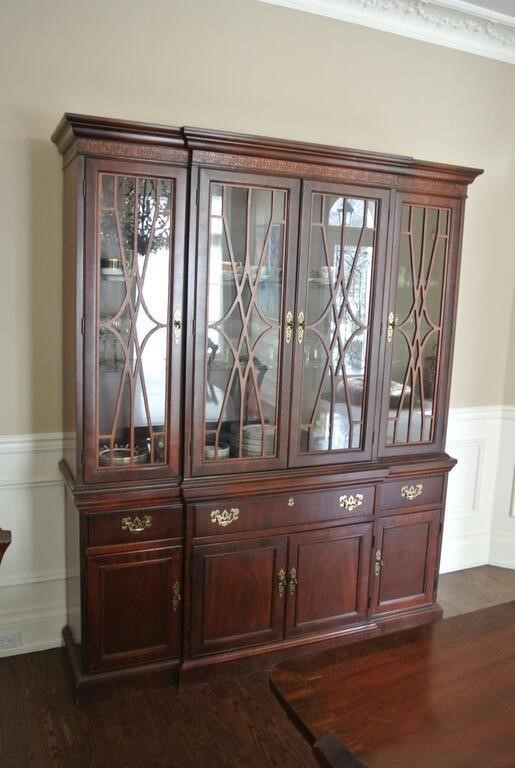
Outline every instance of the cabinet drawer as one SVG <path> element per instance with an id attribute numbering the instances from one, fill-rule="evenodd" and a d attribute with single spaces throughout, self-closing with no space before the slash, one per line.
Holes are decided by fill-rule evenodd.
<path id="1" fill-rule="evenodd" d="M 328 491 L 304 493 L 299 494 L 227 499 L 194 505 L 195 536 L 200 537 L 228 533 L 277 528 L 284 526 L 334 520 L 345 518 L 373 514 L 375 489 L 372 485 L 363 487 L 341 488 Z"/>
<path id="2" fill-rule="evenodd" d="M 133 509 L 113 512 L 97 513 L 88 515 L 88 547 L 162 539 L 178 538 L 182 536 L 183 528 L 183 520 L 182 507 L 165 509 Z"/>
<path id="3" fill-rule="evenodd" d="M 443 499 L 444 483 L 444 476 L 437 476 L 435 477 L 416 477 L 393 482 L 386 482 L 381 490 L 381 509 L 384 510 L 408 508 L 430 504 L 435 505 L 440 505 Z"/>

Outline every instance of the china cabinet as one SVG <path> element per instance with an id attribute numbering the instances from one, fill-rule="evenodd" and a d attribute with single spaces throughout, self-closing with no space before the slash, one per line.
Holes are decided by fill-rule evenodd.
<path id="1" fill-rule="evenodd" d="M 64 161 L 64 412 L 68 589 L 65 640 L 80 698 L 128 678 L 200 678 L 224 662 L 327 642 L 344 642 L 434 620 L 441 615 L 436 596 L 447 474 L 455 463 L 444 451 L 464 205 L 467 187 L 481 171 L 418 161 L 409 158 L 188 128 L 181 129 L 66 114 L 53 135 Z"/>

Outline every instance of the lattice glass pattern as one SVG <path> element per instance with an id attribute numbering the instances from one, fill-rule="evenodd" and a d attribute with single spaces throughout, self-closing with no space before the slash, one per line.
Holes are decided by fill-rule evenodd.
<path id="1" fill-rule="evenodd" d="M 393 328 L 391 375 L 387 435 L 387 445 L 433 442 L 434 437 L 434 418 L 438 384 L 439 356 L 450 223 L 450 209 L 404 204 L 402 209 L 396 304 Z"/>
<path id="2" fill-rule="evenodd" d="M 99 174 L 98 247 L 99 258 L 98 275 L 97 353 L 98 357 L 97 404 L 98 464 L 103 467 L 116 467 L 149 463 L 162 464 L 167 461 L 167 386 L 168 340 L 173 194 L 172 180 L 113 174 Z"/>
<path id="3" fill-rule="evenodd" d="M 375 251 L 378 204 L 376 200 L 313 192 L 311 202 L 311 217 L 304 345 L 300 437 L 300 452 L 309 452 L 353 450 L 362 448 L 364 434 L 365 402 L 365 387 L 368 358 L 372 276 Z"/>
<path id="4" fill-rule="evenodd" d="M 280 368 L 282 306 L 283 302 L 283 272 L 285 253 L 287 194 L 285 190 L 216 183 L 211 183 L 209 222 L 207 326 L 204 457 L 208 460 L 269 457 L 277 454 L 277 420 Z"/>

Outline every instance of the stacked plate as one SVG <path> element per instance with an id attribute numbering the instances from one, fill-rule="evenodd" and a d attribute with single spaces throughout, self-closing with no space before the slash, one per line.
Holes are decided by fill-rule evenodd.
<path id="1" fill-rule="evenodd" d="M 264 455 L 269 456 L 274 455 L 274 450 L 275 428 L 271 426 L 256 424 L 250 424 L 242 427 L 242 456 L 247 457 Z M 239 424 L 232 424 L 230 442 L 233 455 L 239 456 L 240 434 Z"/>
<path id="2" fill-rule="evenodd" d="M 205 444 L 204 449 L 204 458 L 207 459 L 211 459 L 211 460 L 216 458 L 220 459 L 229 457 L 230 449 L 229 444 L 223 442 L 219 442 L 218 446 L 218 450 L 219 451 L 215 452 L 215 445 L 211 443 L 212 444 Z"/>

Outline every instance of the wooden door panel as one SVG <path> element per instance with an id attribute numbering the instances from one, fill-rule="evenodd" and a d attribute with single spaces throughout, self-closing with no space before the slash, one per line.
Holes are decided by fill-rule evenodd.
<path id="1" fill-rule="evenodd" d="M 88 555 L 87 564 L 89 628 L 89 663 L 91 671 L 161 658 L 178 656 L 180 651 L 180 632 L 182 569 L 182 547 L 108 555 Z"/>
<path id="2" fill-rule="evenodd" d="M 279 571 L 286 568 L 286 536 L 272 538 L 194 547 L 193 559 L 192 632 L 192 653 L 194 654 L 258 644 L 282 638 L 283 632 L 285 595 L 284 588 L 280 591 L 277 583 Z"/>
<path id="3" fill-rule="evenodd" d="M 289 585 L 287 624 L 287 634 L 291 635 L 328 630 L 366 619 L 369 560 L 370 556 L 372 523 L 356 525 L 348 525 L 319 531 L 303 533 L 290 538 Z M 295 569 L 296 586 L 292 584 L 292 568 Z"/>
<path id="4" fill-rule="evenodd" d="M 374 588 L 374 613 L 383 613 L 432 603 L 433 598 L 439 530 L 440 511 L 430 511 L 385 517 L 379 521 L 377 549 L 377 563 Z"/>

